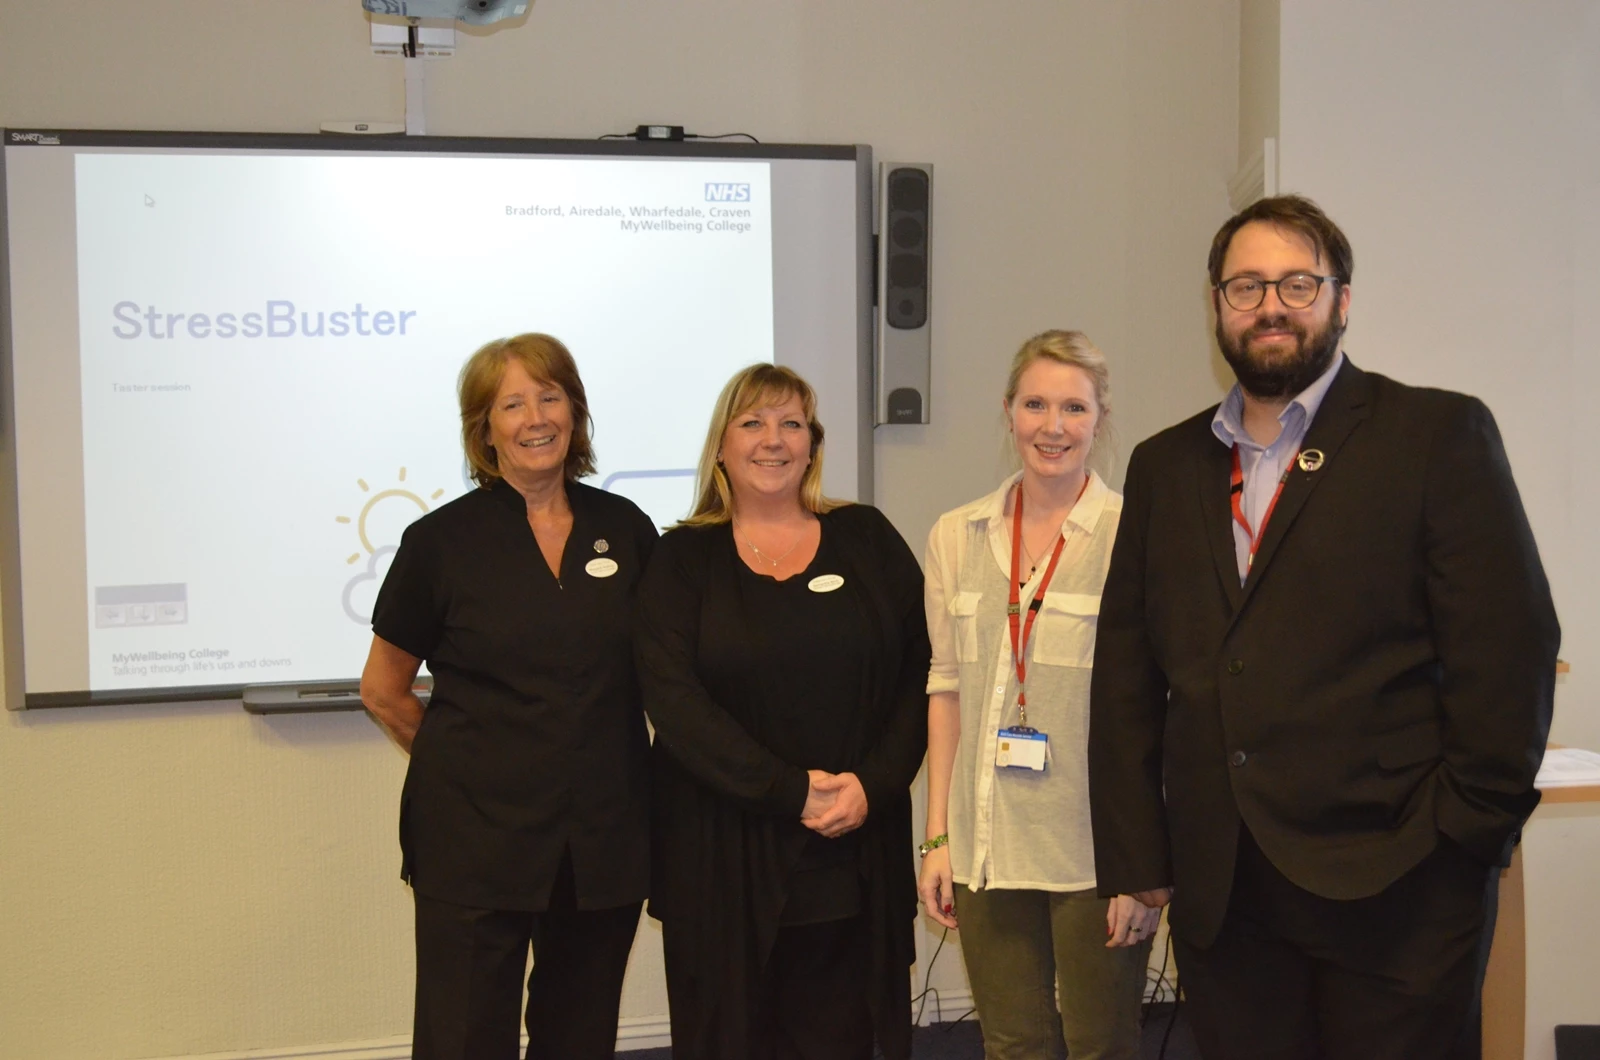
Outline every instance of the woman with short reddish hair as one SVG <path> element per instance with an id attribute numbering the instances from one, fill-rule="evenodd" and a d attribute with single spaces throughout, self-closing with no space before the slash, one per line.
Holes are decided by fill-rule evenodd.
<path id="1" fill-rule="evenodd" d="M 529 334 L 489 343 L 468 359 L 458 382 L 464 450 L 478 488 L 417 520 L 407 529 L 380 591 L 373 617 L 374 638 L 362 682 L 362 701 L 411 757 L 401 800 L 402 875 L 412 886 L 416 908 L 417 986 L 412 1056 L 419 1060 L 511 1060 L 518 1055 L 518 1020 L 530 943 L 535 961 L 527 982 L 527 1060 L 596 1060 L 613 1056 L 622 983 L 648 881 L 647 732 L 632 660 L 630 624 L 634 593 L 658 534 L 632 502 L 577 481 L 594 470 L 586 395 L 571 353 L 550 335 Z M 426 709 L 411 688 L 424 660 L 435 680 Z"/>

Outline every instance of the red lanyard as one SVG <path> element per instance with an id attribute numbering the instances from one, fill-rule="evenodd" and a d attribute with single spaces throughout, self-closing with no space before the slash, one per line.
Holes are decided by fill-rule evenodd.
<path id="1" fill-rule="evenodd" d="M 1010 586 L 1007 611 L 1013 662 L 1017 676 L 1019 694 L 1018 701 L 1022 726 L 1026 726 L 1025 698 L 1026 650 L 1033 625 L 1064 548 L 1065 536 L 1059 533 L 1047 568 L 1028 608 L 1028 615 L 1025 625 L 1020 618 L 1020 563 L 1023 510 L 1023 489 L 1019 480 L 1014 506 Z M 1080 500 L 1088 484 L 1087 477 L 1078 496 Z"/>
<path id="2" fill-rule="evenodd" d="M 1259 528 L 1253 532 L 1243 512 L 1242 494 L 1244 486 L 1238 444 L 1232 447 L 1232 468 L 1230 482 L 1230 498 L 1234 520 L 1245 532 L 1250 543 L 1247 555 L 1246 570 L 1251 569 L 1257 550 L 1283 490 L 1290 472 L 1299 454 L 1299 450 L 1292 454 L 1279 480 L 1275 491 L 1266 509 Z"/>

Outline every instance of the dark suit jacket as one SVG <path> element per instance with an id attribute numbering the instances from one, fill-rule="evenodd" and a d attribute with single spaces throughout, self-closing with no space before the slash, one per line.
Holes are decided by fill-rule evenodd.
<path id="1" fill-rule="evenodd" d="M 1238 580 L 1229 498 L 1230 452 L 1210 430 L 1214 408 L 1140 443 L 1129 462 L 1122 519 L 1102 600 L 1092 685 L 1089 765 L 1097 877 L 1102 894 L 1127 893 L 1175 883 L 1172 925 L 1187 942 L 1207 947 L 1219 931 L 1230 891 L 1241 819 L 1272 863 L 1298 886 L 1327 898 L 1354 899 L 1379 893 L 1448 837 L 1488 864 L 1504 862 L 1539 794 L 1532 787 L 1549 727 L 1559 631 L 1547 583 L 1492 415 L 1478 399 L 1406 386 L 1344 362 L 1302 443 L 1326 454 L 1320 470 L 1292 469 L 1244 586 Z"/>

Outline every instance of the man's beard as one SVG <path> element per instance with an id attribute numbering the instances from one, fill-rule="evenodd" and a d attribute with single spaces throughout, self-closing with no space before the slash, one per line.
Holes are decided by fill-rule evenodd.
<path id="1" fill-rule="evenodd" d="M 1235 341 L 1226 334 L 1219 318 L 1216 328 L 1216 337 L 1221 352 L 1235 374 L 1242 390 L 1256 398 L 1280 398 L 1298 395 L 1320 377 L 1334 360 L 1345 328 L 1335 314 L 1330 314 L 1329 321 L 1319 330 L 1311 334 L 1284 315 L 1258 320 Z M 1253 336 L 1270 330 L 1287 330 L 1295 336 L 1296 348 L 1291 354 L 1267 357 L 1250 353 L 1249 342 Z"/>

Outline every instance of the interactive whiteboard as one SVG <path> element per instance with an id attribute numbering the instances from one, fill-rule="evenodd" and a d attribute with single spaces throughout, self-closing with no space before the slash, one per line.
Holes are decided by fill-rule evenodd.
<path id="1" fill-rule="evenodd" d="M 486 340 L 530 330 L 554 333 L 575 352 L 593 409 L 599 485 L 634 498 L 661 525 L 684 515 L 712 400 L 736 369 L 758 359 L 793 365 L 818 386 L 827 436 L 827 492 L 870 500 L 870 160 L 866 148 L 822 148 L 90 133 L 5 132 L 6 364 L 4 597 L 10 706 L 234 697 L 252 683 L 353 681 L 366 657 L 371 603 L 406 524 L 472 487 L 462 459 L 454 384 L 462 361 Z"/>

